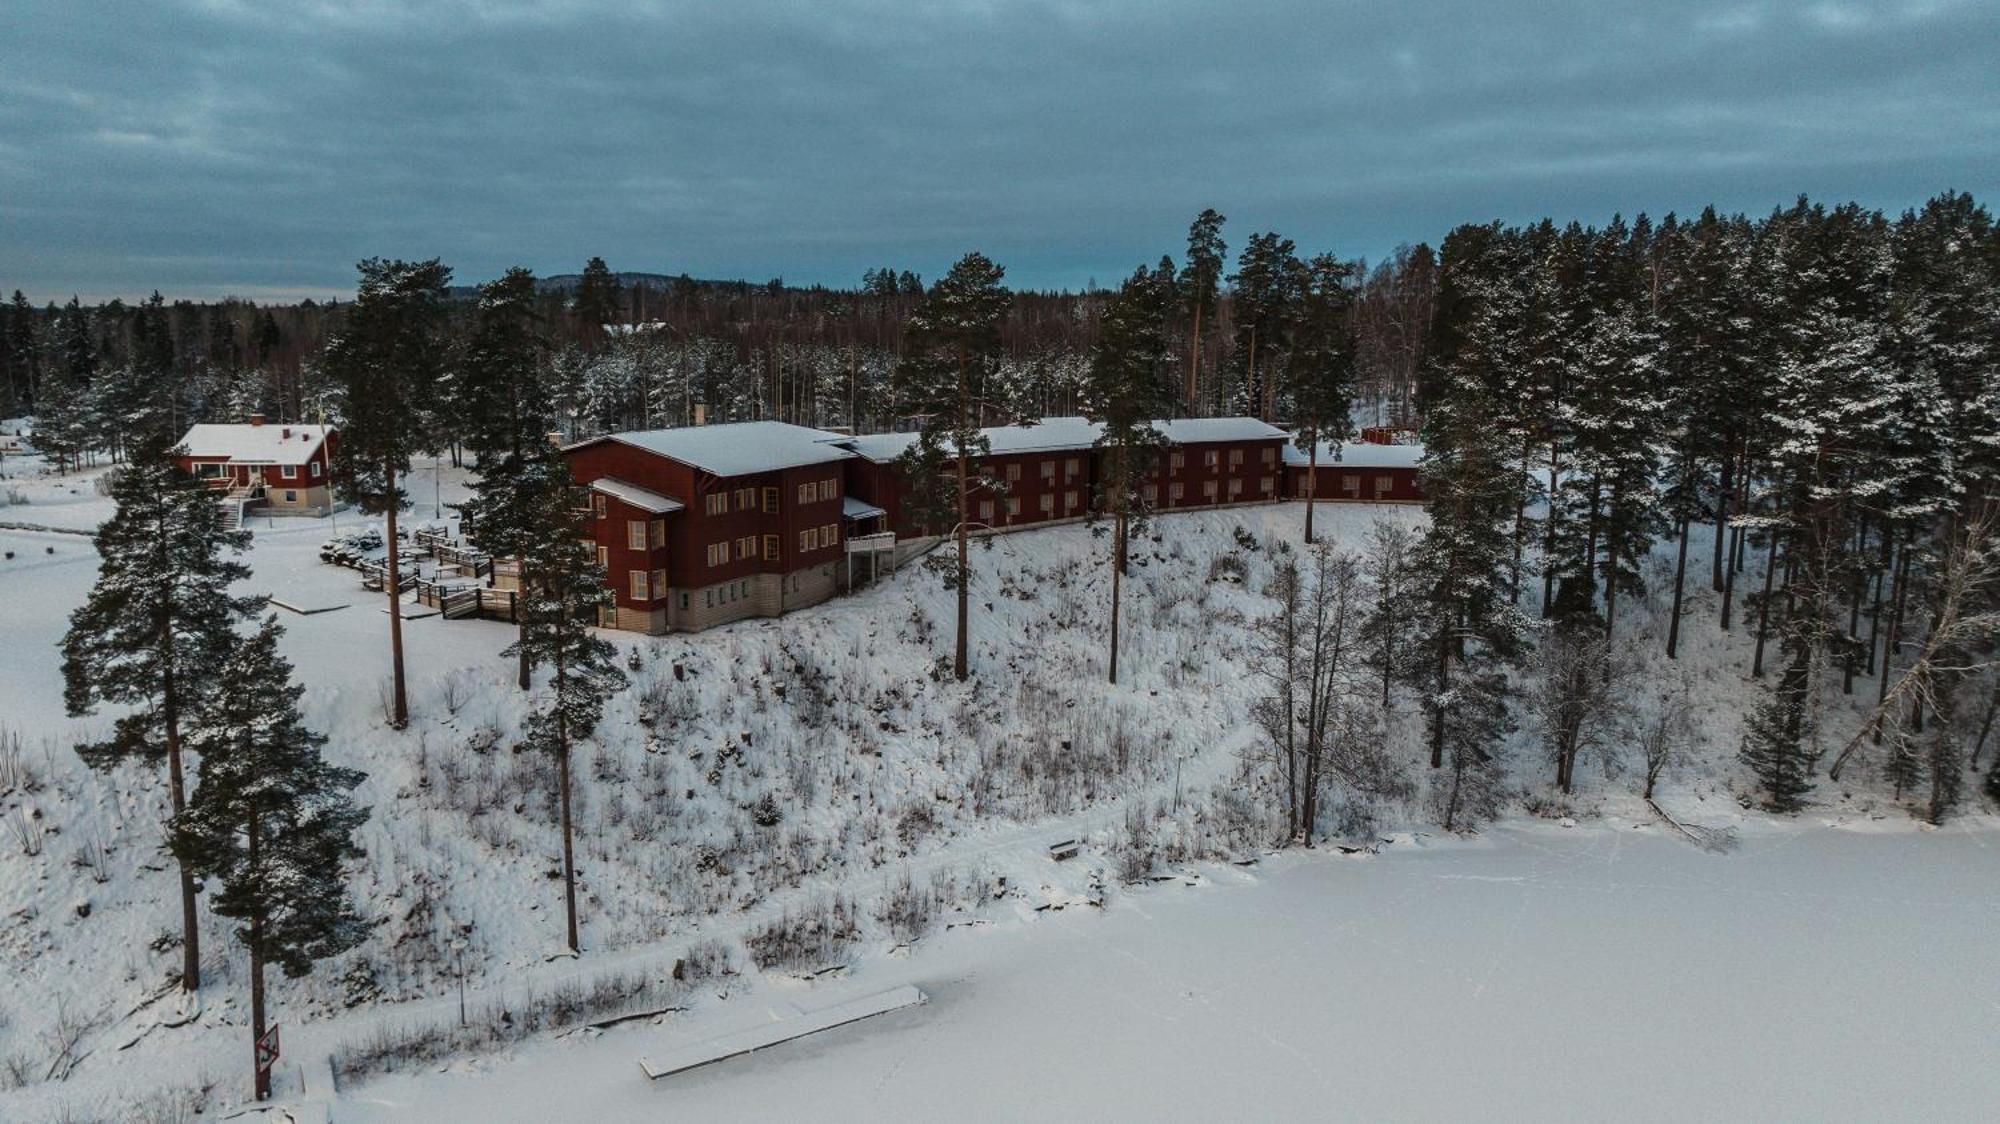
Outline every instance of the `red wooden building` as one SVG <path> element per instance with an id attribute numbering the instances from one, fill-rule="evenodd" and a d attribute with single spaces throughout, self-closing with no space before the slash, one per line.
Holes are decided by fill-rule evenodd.
<path id="1" fill-rule="evenodd" d="M 213 487 L 245 501 L 261 514 L 324 516 L 333 509 L 330 464 L 338 445 L 338 431 L 328 426 L 268 423 L 259 413 L 243 424 L 196 424 L 179 442 L 178 461 L 182 469 Z"/>
<path id="2" fill-rule="evenodd" d="M 616 594 L 603 623 L 637 631 L 695 630 L 748 616 L 771 616 L 825 600 L 836 591 L 845 537 L 845 462 L 854 458 L 833 433 L 776 422 L 751 422 L 616 434 L 568 446 L 564 451 L 575 481 L 590 489 L 595 545 Z"/>
<path id="3" fill-rule="evenodd" d="M 1424 498 L 1418 486 L 1417 466 L 1425 451 L 1421 445 L 1360 442 L 1324 442 L 1320 445 L 1312 491 L 1315 502 L 1422 502 Z M 1284 451 L 1289 496 L 1301 500 L 1307 495 L 1310 460 L 1306 451 L 1288 442 Z"/>

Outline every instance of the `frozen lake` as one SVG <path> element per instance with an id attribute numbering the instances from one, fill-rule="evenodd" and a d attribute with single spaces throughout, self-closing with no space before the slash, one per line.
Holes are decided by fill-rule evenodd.
<path id="1" fill-rule="evenodd" d="M 2000 1096 L 2000 834 L 1989 824 L 1922 833 L 1899 821 L 1835 828 L 1805 822 L 1752 829 L 1733 854 L 1708 855 L 1651 827 L 1512 825 L 1467 843 L 1397 843 L 1375 858 L 1279 857 L 1252 871 L 1208 870 L 1205 887 L 1168 884 L 1115 894 L 1110 909 L 1036 914 L 930 938 L 907 958 L 871 958 L 852 978 L 814 988 L 770 986 L 681 1023 L 543 1044 L 441 1073 L 380 1079 L 351 1090 L 336 1112 L 340 1120 L 649 1119 L 1658 1119 L 1982 1118 Z M 931 1004 L 652 1084 L 639 1075 L 640 1054 L 747 1026 L 780 1001 L 813 1007 L 910 981 L 930 991 Z"/>

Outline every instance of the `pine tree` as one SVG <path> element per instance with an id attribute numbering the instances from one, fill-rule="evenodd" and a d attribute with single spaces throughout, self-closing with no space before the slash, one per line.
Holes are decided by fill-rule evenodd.
<path id="1" fill-rule="evenodd" d="M 365 513 L 385 516 L 387 556 L 384 586 L 388 600 L 392 662 L 392 725 L 400 729 L 408 723 L 408 711 L 403 662 L 398 513 L 407 498 L 398 481 L 410 471 L 411 460 L 424 444 L 426 423 L 444 366 L 443 299 L 452 272 L 436 260 L 415 263 L 369 259 L 359 264 L 361 283 L 342 330 L 328 345 L 321 369 L 340 397 L 342 423 L 338 456 L 332 470 L 340 492 Z"/>
<path id="2" fill-rule="evenodd" d="M 1187 243 L 1186 264 L 1178 284 L 1186 303 L 1186 312 L 1190 325 L 1190 352 L 1181 405 L 1187 412 L 1200 413 L 1200 380 L 1202 332 L 1205 324 L 1213 323 L 1218 304 L 1218 289 L 1228 250 L 1220 232 L 1227 219 L 1212 208 L 1202 210 L 1190 226 Z"/>
<path id="3" fill-rule="evenodd" d="M 1108 510 L 1113 520 L 1111 624 L 1109 646 L 1109 682 L 1117 683 L 1121 594 L 1129 536 L 1147 511 L 1139 484 L 1148 477 L 1163 440 L 1153 422 L 1172 410 L 1174 394 L 1168 371 L 1165 318 L 1172 305 L 1174 280 L 1171 265 L 1164 264 L 1150 273 L 1142 266 L 1125 282 L 1104 313 L 1085 388 L 1084 413 L 1102 427 L 1095 446 L 1105 454 L 1107 468 L 1100 482 L 1100 510 Z"/>
<path id="4" fill-rule="evenodd" d="M 586 264 L 576 290 L 573 307 L 585 347 L 594 352 L 605 339 L 605 327 L 623 320 L 623 298 L 621 285 L 601 257 L 592 256 Z"/>
<path id="5" fill-rule="evenodd" d="M 1319 449 L 1323 442 L 1338 445 L 1351 437 L 1354 384 L 1353 295 L 1349 284 L 1355 268 L 1330 254 L 1321 254 L 1306 264 L 1299 306 L 1295 348 L 1287 366 L 1287 392 L 1293 415 L 1293 443 L 1305 447 L 1308 457 L 1304 537 L 1307 544 L 1314 541 L 1313 523 Z"/>
<path id="6" fill-rule="evenodd" d="M 921 419 L 920 439 L 905 458 L 914 509 L 936 515 L 949 510 L 956 544 L 955 588 L 958 608 L 953 673 L 962 682 L 968 675 L 970 493 L 975 485 L 974 461 L 985 457 L 991 447 L 980 430 L 981 404 L 975 390 L 987 381 L 1000 351 L 999 325 L 1010 307 L 1010 293 L 1000 284 L 1005 270 L 975 251 L 962 258 L 932 287 L 904 327 L 904 349 L 894 379 L 900 414 Z M 951 473 L 933 475 L 923 471 L 949 456 L 953 463 Z"/>
<path id="7" fill-rule="evenodd" d="M 248 533 L 224 529 L 220 508 L 199 483 L 178 470 L 165 448 L 155 445 L 140 450 L 111 476 L 111 495 L 118 509 L 94 536 L 100 559 L 99 576 L 84 605 L 73 612 L 62 646 L 66 709 L 79 717 L 108 702 L 136 708 L 117 719 L 107 740 L 77 747 L 79 755 L 94 768 L 109 769 L 126 760 L 167 761 L 172 811 L 177 818 L 186 808 L 182 736 L 189 715 L 198 712 L 209 689 L 210 673 L 236 645 L 233 622 L 255 610 L 256 600 L 231 597 L 228 587 L 249 574 L 247 566 L 223 557 L 247 546 Z M 199 990 L 199 948 L 193 873 L 183 862 L 180 873 L 183 920 L 183 988 Z"/>
<path id="8" fill-rule="evenodd" d="M 356 947 L 368 931 L 345 890 L 346 863 L 362 854 L 352 838 L 368 813 L 354 805 L 348 793 L 364 778 L 361 772 L 331 765 L 320 754 L 326 738 L 304 727 L 297 708 L 303 688 L 293 682 L 291 666 L 278 651 L 279 625 L 270 617 L 211 671 L 216 683 L 188 727 L 186 745 L 200 757 L 199 784 L 184 813 L 175 818 L 174 852 L 184 866 L 196 869 L 215 887 L 211 907 L 220 916 L 240 922 L 234 934 L 248 952 L 255 1098 L 270 1097 L 269 1069 L 256 1064 L 256 1045 L 267 1032 L 264 966 L 273 962 L 289 979 L 307 975 L 314 962 Z"/>
<path id="9" fill-rule="evenodd" d="M 518 267 L 482 287 L 472 335 L 452 375 L 450 392 L 476 463 L 477 479 L 464 512 L 482 549 L 497 558 L 523 559 L 546 528 L 531 523 L 532 507 L 521 490 L 535 483 L 527 478 L 527 463 L 535 447 L 545 443 L 553 425 L 540 372 L 546 342 L 538 331 L 533 273 Z M 524 647 L 518 669 L 518 685 L 525 690 L 530 686 L 531 667 Z M 520 570 L 518 583 L 525 592 L 531 575 Z"/>
<path id="10" fill-rule="evenodd" d="M 616 648 L 589 629 L 599 606 L 610 600 L 605 575 L 586 539 L 590 529 L 583 509 L 577 505 L 567 464 L 555 449 L 534 445 L 521 466 L 520 501 L 528 509 L 525 521 L 541 528 L 521 558 L 524 570 L 534 575 L 533 584 L 524 588 L 522 637 L 504 653 L 550 669 L 549 693 L 539 701 L 528 723 L 526 745 L 553 756 L 558 770 L 568 948 L 580 952 L 576 899 L 570 768 L 572 746 L 591 735 L 600 720 L 605 698 L 626 685 L 626 677 L 615 665 Z"/>
<path id="11" fill-rule="evenodd" d="M 1230 276 L 1238 348 L 1244 359 L 1243 409 L 1269 421 L 1274 415 L 1278 379 L 1273 372 L 1289 348 L 1303 272 L 1293 241 L 1269 232 L 1252 235 L 1238 259 L 1238 271 Z"/>
<path id="12" fill-rule="evenodd" d="M 1809 677 L 1804 663 L 1789 664 L 1770 696 L 1753 710 L 1746 723 L 1738 757 L 1751 769 L 1763 791 L 1765 808 L 1775 812 L 1788 813 L 1799 811 L 1812 788 L 1810 756 L 1802 743 Z"/>

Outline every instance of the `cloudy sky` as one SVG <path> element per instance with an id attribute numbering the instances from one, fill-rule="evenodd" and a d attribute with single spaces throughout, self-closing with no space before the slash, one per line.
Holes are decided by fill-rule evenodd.
<path id="1" fill-rule="evenodd" d="M 1227 213 L 1232 248 L 1254 229 L 1279 229 L 1307 249 L 1373 257 L 1472 219 L 1582 218 L 1720 206 L 1760 213 L 1801 193 L 1899 210 L 1945 188 L 2000 194 L 2000 5 L 1991 0 L 1811 3 L 1572 0 L 1174 0 L 665 2 L 661 0 L 6 0 L 0 7 L 0 285 L 34 297 L 235 294 L 262 299 L 349 292 L 361 256 L 442 257 L 470 282 L 516 264 L 567 273 L 598 253 L 616 268 L 848 285 L 881 263 L 934 276 L 966 248 L 984 249 L 1022 286 L 1080 286 L 1181 248 L 1188 219 L 1205 205 Z"/>

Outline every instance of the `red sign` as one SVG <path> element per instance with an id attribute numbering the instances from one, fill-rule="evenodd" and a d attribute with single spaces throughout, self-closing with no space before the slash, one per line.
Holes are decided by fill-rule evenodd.
<path id="1" fill-rule="evenodd" d="M 279 1059 L 280 1050 L 279 1025 L 274 1024 L 256 1041 L 255 1058 L 257 1068 L 260 1073 L 268 1073 Z"/>

